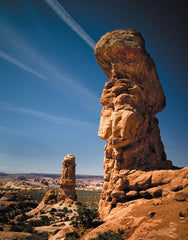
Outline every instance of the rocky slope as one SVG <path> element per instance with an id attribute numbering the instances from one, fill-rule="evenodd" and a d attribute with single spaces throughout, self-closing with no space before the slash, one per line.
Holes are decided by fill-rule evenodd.
<path id="1" fill-rule="evenodd" d="M 130 201 L 126 203 L 121 204 L 117 204 L 116 208 L 113 208 L 103 224 L 81 238 L 83 240 L 87 240 L 98 237 L 98 233 L 103 233 L 109 230 L 117 231 L 120 229 L 124 230 L 123 239 L 128 240 L 182 240 L 188 240 L 188 191 L 185 198 L 185 192 L 184 195 L 184 200 L 178 200 L 174 197 L 161 197 L 154 199 L 139 199 Z"/>

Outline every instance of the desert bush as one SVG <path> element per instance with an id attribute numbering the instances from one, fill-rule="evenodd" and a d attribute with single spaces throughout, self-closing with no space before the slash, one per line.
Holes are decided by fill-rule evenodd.
<path id="1" fill-rule="evenodd" d="M 44 232 L 40 233 L 36 233 L 31 236 L 27 237 L 27 240 L 48 240 L 49 235 L 48 232 Z"/>
<path id="2" fill-rule="evenodd" d="M 179 214 L 180 217 L 187 217 L 188 215 L 188 209 L 183 210 L 185 211 L 180 211 Z"/>
<path id="3" fill-rule="evenodd" d="M 60 230 L 61 229 L 59 229 L 55 230 L 56 231 L 52 234 L 54 235 L 57 234 Z M 55 225 L 54 224 L 54 226 L 55 226 Z"/>
<path id="4" fill-rule="evenodd" d="M 59 223 L 58 226 L 64 226 L 65 224 L 63 221 L 60 225 Z"/>
<path id="5" fill-rule="evenodd" d="M 42 219 L 38 220 L 32 220 L 28 221 L 28 225 L 35 227 L 49 225 L 50 223 L 50 219 L 46 216 L 42 216 Z"/>
<path id="6" fill-rule="evenodd" d="M 101 234 L 102 233 L 99 233 L 97 238 L 93 238 L 90 240 L 123 240 L 122 234 L 123 236 L 124 232 L 124 231 L 119 229 L 118 232 L 115 232 L 111 230 L 109 230 Z"/>
<path id="7" fill-rule="evenodd" d="M 78 216 L 76 216 L 76 219 L 83 227 L 88 228 L 92 226 L 93 220 L 97 218 L 99 215 L 98 210 L 96 206 L 97 205 L 91 205 L 90 207 L 88 206 L 84 203 L 80 204 L 82 205 L 79 205 L 77 210 Z"/>
<path id="8" fill-rule="evenodd" d="M 69 217 L 67 217 L 69 216 L 65 217 L 64 221 L 69 221 Z"/>
<path id="9" fill-rule="evenodd" d="M 61 213 L 57 213 L 56 216 L 59 216 L 61 218 L 65 217 L 65 214 L 60 212 Z"/>
<path id="10" fill-rule="evenodd" d="M 67 207 L 64 207 L 62 210 L 65 214 L 69 212 L 69 211 Z"/>
<path id="11" fill-rule="evenodd" d="M 56 210 L 58 209 L 53 208 L 49 211 L 51 213 L 49 214 L 53 214 L 58 211 Z"/>
<path id="12" fill-rule="evenodd" d="M 12 225 L 10 229 L 10 231 L 18 232 L 22 232 L 23 231 L 23 227 L 21 226 L 16 225 Z"/>
<path id="13" fill-rule="evenodd" d="M 23 222 L 29 218 L 24 212 L 20 217 L 19 219 L 19 223 L 17 224 L 22 224 Z"/>
<path id="14" fill-rule="evenodd" d="M 19 232 L 24 232 L 33 233 L 34 231 L 34 227 L 30 225 L 26 224 L 20 225 L 15 225 L 15 224 L 11 226 L 10 231 Z"/>
<path id="15" fill-rule="evenodd" d="M 76 228 L 78 228 L 78 221 L 74 220 L 69 224 Z"/>
<path id="16" fill-rule="evenodd" d="M 79 238 L 79 236 L 77 232 L 75 231 L 73 232 L 67 233 L 65 237 L 65 240 L 74 240 L 78 238 Z"/>

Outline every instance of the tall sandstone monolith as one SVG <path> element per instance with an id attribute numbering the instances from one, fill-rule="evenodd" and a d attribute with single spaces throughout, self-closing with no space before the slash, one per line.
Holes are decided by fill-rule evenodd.
<path id="1" fill-rule="evenodd" d="M 77 200 L 76 192 L 75 190 L 76 184 L 75 169 L 76 165 L 75 163 L 75 159 L 74 155 L 70 154 L 69 154 L 63 159 L 62 164 L 63 164 L 61 178 L 60 176 L 59 185 L 60 183 L 59 191 L 57 199 L 58 203 L 60 201 L 69 199 L 74 201 Z"/>
<path id="2" fill-rule="evenodd" d="M 99 136 L 109 144 L 105 147 L 104 170 L 104 184 L 99 207 L 101 218 L 103 218 L 119 203 L 128 201 L 132 199 L 144 197 L 149 198 L 153 195 L 145 191 L 149 188 L 160 185 L 160 181 L 152 185 L 152 171 L 162 169 L 173 169 L 171 161 L 167 160 L 163 144 L 161 140 L 158 124 L 158 119 L 154 116 L 164 109 L 166 102 L 164 92 L 159 79 L 154 62 L 145 48 L 145 42 L 142 36 L 138 31 L 132 30 L 117 30 L 106 34 L 100 39 L 95 48 L 95 54 L 97 61 L 109 79 L 111 80 L 106 83 L 102 94 L 101 101 L 103 107 L 101 115 L 98 137 Z M 162 192 L 158 191 L 158 197 Z"/>

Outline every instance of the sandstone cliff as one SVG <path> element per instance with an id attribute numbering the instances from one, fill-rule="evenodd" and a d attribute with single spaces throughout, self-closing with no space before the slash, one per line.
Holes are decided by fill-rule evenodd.
<path id="1" fill-rule="evenodd" d="M 106 222 L 82 238 L 86 240 L 98 235 L 97 232 L 103 232 L 110 229 L 115 230 L 124 229 L 127 234 L 124 235 L 125 239 L 186 239 L 188 232 L 185 230 L 188 225 L 188 212 L 182 223 L 179 214 L 180 210 L 188 211 L 188 207 L 187 203 L 188 199 L 188 168 L 179 169 L 173 166 L 171 161 L 167 160 L 158 125 L 158 119 L 154 116 L 164 109 L 166 103 L 164 92 L 159 79 L 154 62 L 145 49 L 145 42 L 142 36 L 138 31 L 132 30 L 118 30 L 108 33 L 100 39 L 95 48 L 95 53 L 97 61 L 110 80 L 106 83 L 102 94 L 101 101 L 103 108 L 102 110 L 98 135 L 108 143 L 105 147 L 104 170 L 104 181 L 103 190 L 99 204 L 99 211 L 101 219 Z"/>

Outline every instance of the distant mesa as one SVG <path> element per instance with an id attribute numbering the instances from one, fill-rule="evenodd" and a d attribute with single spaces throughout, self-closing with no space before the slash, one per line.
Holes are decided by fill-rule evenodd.
<path id="1" fill-rule="evenodd" d="M 97 61 L 109 79 L 111 80 L 106 83 L 101 98 L 101 102 L 103 106 L 100 121 L 98 136 L 107 142 L 105 148 L 104 171 L 104 181 L 103 190 L 99 205 L 100 218 L 105 219 L 113 208 L 120 204 L 136 199 L 143 198 L 147 199 L 161 196 L 170 192 L 174 188 L 184 190 L 187 186 L 187 179 L 186 175 L 188 168 L 173 171 L 168 169 L 178 169 L 173 166 L 171 161 L 167 160 L 163 144 L 161 140 L 158 119 L 154 116 L 163 110 L 166 104 L 165 95 L 156 70 L 155 64 L 151 57 L 145 48 L 145 42 L 142 36 L 138 31 L 132 30 L 118 30 L 108 33 L 103 36 L 96 45 L 95 50 L 95 54 Z M 174 178 L 180 179 L 177 182 Z"/>

